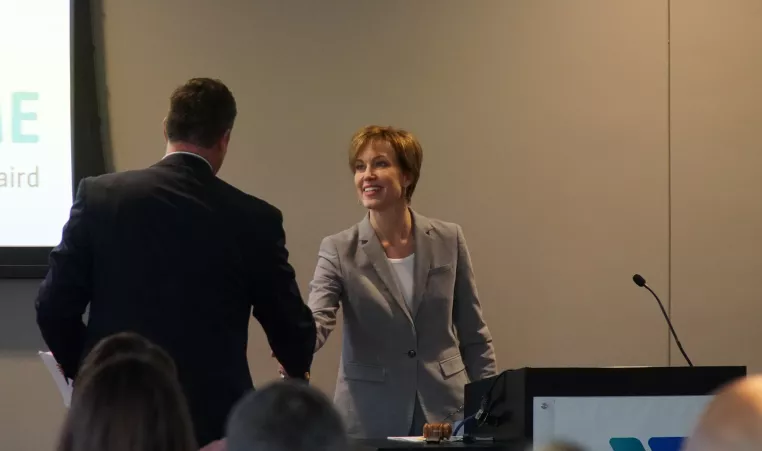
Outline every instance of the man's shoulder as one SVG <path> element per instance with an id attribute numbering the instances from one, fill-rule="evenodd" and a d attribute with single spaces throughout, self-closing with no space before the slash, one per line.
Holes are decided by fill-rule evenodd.
<path id="1" fill-rule="evenodd" d="M 109 173 L 85 178 L 83 182 L 89 191 L 99 191 L 104 190 L 117 191 L 125 193 L 140 191 L 149 191 L 158 186 L 163 186 L 165 180 L 160 170 L 153 166 L 146 168 Z M 275 218 L 282 217 L 281 210 L 264 200 L 241 190 L 219 178 L 214 178 L 209 188 L 218 192 L 226 201 L 244 210 Z"/>
<path id="2" fill-rule="evenodd" d="M 234 201 L 236 205 L 246 210 L 275 219 L 282 220 L 282 211 L 270 203 L 260 198 L 245 192 L 217 177 L 216 182 L 217 186 L 228 199 Z"/>
<path id="3" fill-rule="evenodd" d="M 146 182 L 154 177 L 147 169 L 136 169 L 109 173 L 93 176 L 89 176 L 82 179 L 81 184 L 87 188 L 94 187 L 100 189 L 115 187 L 121 187 L 125 188 L 136 187 L 146 187 Z"/>

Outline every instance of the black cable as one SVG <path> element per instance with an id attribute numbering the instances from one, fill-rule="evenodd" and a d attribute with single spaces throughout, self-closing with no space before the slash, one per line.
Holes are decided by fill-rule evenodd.
<path id="1" fill-rule="evenodd" d="M 457 414 L 463 410 L 465 406 L 465 404 L 463 404 L 454 411 L 447 415 L 442 421 L 443 422 L 445 422 L 452 417 L 452 416 Z"/>
<path id="2" fill-rule="evenodd" d="M 474 416 L 477 422 L 477 426 L 480 426 L 484 424 L 489 416 L 491 410 L 494 406 L 492 396 L 493 391 L 497 384 L 500 380 L 508 371 L 506 370 L 501 373 L 495 378 L 487 391 L 483 396 L 480 403 L 480 407 Z"/>

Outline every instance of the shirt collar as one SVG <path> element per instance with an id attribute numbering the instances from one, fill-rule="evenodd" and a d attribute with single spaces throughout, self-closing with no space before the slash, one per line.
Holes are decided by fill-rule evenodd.
<path id="1" fill-rule="evenodd" d="M 168 153 L 161 159 L 164 159 L 172 155 L 179 154 L 186 155 L 190 155 L 194 157 L 198 158 L 205 162 L 214 173 L 214 170 L 210 162 L 200 155 L 195 153 L 184 151 L 174 151 L 169 153 Z"/>

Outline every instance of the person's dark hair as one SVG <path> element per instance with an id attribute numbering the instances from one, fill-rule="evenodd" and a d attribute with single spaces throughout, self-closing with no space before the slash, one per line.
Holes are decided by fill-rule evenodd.
<path id="1" fill-rule="evenodd" d="M 320 392 L 302 383 L 287 381 L 279 381 L 268 385 L 259 390 L 250 392 L 235 406 L 228 420 L 226 435 L 226 451 L 346 451 L 348 447 L 346 432 L 342 420 L 330 401 Z"/>
<path id="2" fill-rule="evenodd" d="M 176 379 L 152 360 L 133 355 L 126 355 L 122 357 L 116 357 L 95 368 L 87 374 L 73 394 L 72 403 L 62 429 L 57 451 L 197 451 L 198 447 L 193 436 L 193 430 L 187 404 Z"/>
<path id="3" fill-rule="evenodd" d="M 143 356 L 154 361 L 158 365 L 171 374 L 176 377 L 177 373 L 173 359 L 161 348 L 135 332 L 121 332 L 109 336 L 99 341 L 87 355 L 81 364 L 75 380 L 75 385 L 78 385 L 78 381 L 86 376 L 87 373 L 111 359 L 119 356 L 132 355 Z"/>
<path id="4" fill-rule="evenodd" d="M 221 81 L 208 78 L 193 78 L 181 86 L 175 89 L 170 98 L 170 106 L 166 121 L 166 131 L 168 140 L 174 142 L 186 142 L 204 148 L 212 147 L 233 127 L 237 113 L 236 102 L 231 92 Z"/>

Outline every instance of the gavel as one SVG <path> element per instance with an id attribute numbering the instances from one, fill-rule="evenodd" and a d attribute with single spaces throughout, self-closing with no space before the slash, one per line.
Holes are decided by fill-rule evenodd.
<path id="1" fill-rule="evenodd" d="M 425 423 L 423 429 L 423 436 L 427 443 L 438 443 L 445 439 L 449 439 L 452 437 L 453 429 L 451 423 Z"/>

